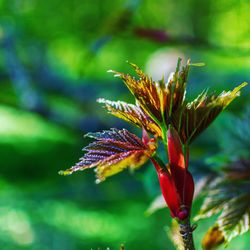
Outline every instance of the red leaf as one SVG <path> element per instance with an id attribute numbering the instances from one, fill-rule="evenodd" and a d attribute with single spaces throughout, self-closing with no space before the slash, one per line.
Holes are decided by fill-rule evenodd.
<path id="1" fill-rule="evenodd" d="M 96 170 L 98 182 L 105 180 L 106 177 L 113 175 L 119 172 L 128 167 L 133 168 L 133 169 L 139 167 L 143 164 L 149 159 L 156 149 L 156 146 L 153 139 L 149 140 L 148 143 L 143 143 L 143 141 L 133 134 L 124 129 L 123 130 L 111 129 L 111 130 L 95 133 L 88 133 L 87 136 L 96 139 L 96 140 L 84 148 L 85 151 L 87 151 L 84 156 L 80 159 L 81 161 L 74 166 L 67 170 L 59 172 L 63 175 L 71 174 L 76 171 L 96 167 Z"/>
<path id="2" fill-rule="evenodd" d="M 110 101 L 102 98 L 97 100 L 100 103 L 102 103 L 106 106 L 104 106 L 109 112 L 111 114 L 126 121 L 136 125 L 137 126 L 144 129 L 153 134 L 157 137 L 162 137 L 162 133 L 160 128 L 158 124 L 153 121 L 138 105 L 129 104 L 121 101 Z"/>

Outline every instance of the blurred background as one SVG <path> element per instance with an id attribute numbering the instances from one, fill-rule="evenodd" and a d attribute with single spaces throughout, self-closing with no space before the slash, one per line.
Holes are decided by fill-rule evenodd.
<path id="1" fill-rule="evenodd" d="M 174 70 L 178 56 L 186 60 L 191 57 L 192 62 L 204 62 L 207 66 L 191 69 L 188 88 L 188 99 L 194 98 L 200 91 L 208 87 L 218 93 L 223 90 L 229 90 L 243 81 L 250 81 L 250 4 L 248 0 L 182 0 L 178 1 L 168 0 L 94 0 L 59 0 L 0 0 L 0 157 L 1 161 L 0 180 L 0 248 L 8 250 L 23 249 L 42 250 L 87 249 L 117 250 L 122 242 L 127 250 L 175 249 L 167 234 L 170 218 L 168 210 L 163 209 L 149 216 L 146 212 L 150 204 L 159 193 L 156 174 L 150 164 L 132 174 L 127 171 L 108 179 L 103 183 L 96 185 L 93 171 L 79 172 L 67 177 L 57 175 L 58 171 L 69 167 L 76 163 L 82 155 L 81 150 L 89 141 L 82 136 L 89 131 L 98 131 L 112 127 L 127 128 L 140 135 L 140 131 L 107 114 L 95 100 L 100 97 L 113 100 L 133 101 L 129 92 L 120 81 L 106 72 L 111 69 L 123 72 L 133 73 L 126 61 L 135 63 L 157 80 Z M 197 177 L 208 169 L 207 159 L 221 150 L 222 132 L 228 116 L 244 117 L 244 113 L 249 105 L 249 86 L 242 90 L 242 97 L 237 99 L 194 144 L 191 149 L 191 171 Z M 195 236 L 196 246 L 200 250 L 200 242 L 205 232 L 215 219 L 199 222 Z M 228 249 L 248 249 L 250 241 L 246 234 L 232 241 Z M 202 201 L 198 198 L 194 205 L 193 214 L 198 210 Z"/>

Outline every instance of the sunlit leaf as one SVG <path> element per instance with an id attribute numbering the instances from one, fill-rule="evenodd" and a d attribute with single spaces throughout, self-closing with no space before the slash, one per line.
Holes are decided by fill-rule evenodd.
<path id="1" fill-rule="evenodd" d="M 97 178 L 97 182 L 103 181 L 107 177 L 118 173 L 124 169 L 130 167 L 128 168 L 134 169 L 139 167 L 145 163 L 152 155 L 155 151 L 156 147 L 154 139 L 149 140 L 147 144 L 144 144 L 138 137 L 124 129 L 123 130 L 111 129 L 111 130 L 95 133 L 89 133 L 85 135 L 96 140 L 88 145 L 83 149 L 88 152 L 80 159 L 81 161 L 74 166 L 69 169 L 64 171 L 60 171 L 60 174 L 66 175 L 71 174 L 76 171 L 95 167 L 96 174 Z"/>
<path id="2" fill-rule="evenodd" d="M 135 64 L 131 64 L 140 78 L 140 79 L 137 80 L 133 77 L 127 74 L 111 71 L 109 72 L 113 72 L 116 76 L 121 78 L 125 83 L 128 88 L 138 101 L 142 109 L 145 110 L 150 117 L 154 117 L 157 120 L 161 122 L 162 121 L 161 106 L 163 106 L 162 102 L 161 104 L 162 99 L 159 95 L 161 94 L 163 88 L 162 84 L 157 85 L 153 80 L 142 72 Z"/>
<path id="3" fill-rule="evenodd" d="M 146 112 L 155 122 L 160 123 L 164 122 L 169 123 L 171 119 L 169 119 L 173 112 L 175 112 L 183 102 L 185 98 L 186 86 L 186 82 L 189 68 L 189 64 L 180 70 L 180 59 L 179 59 L 176 70 L 171 76 L 165 84 L 164 78 L 157 82 L 153 81 L 150 77 L 143 73 L 143 72 L 136 64 L 131 64 L 135 71 L 139 77 L 138 81 L 133 77 L 127 74 L 122 73 L 114 71 L 110 71 L 123 80 L 130 91 L 135 97 L 138 103 L 142 110 Z"/>
<path id="4" fill-rule="evenodd" d="M 212 123 L 217 116 L 238 96 L 240 95 L 240 89 L 246 86 L 246 82 L 242 83 L 231 91 L 226 92 L 224 91 L 218 95 L 208 95 L 206 90 L 200 94 L 194 101 L 187 103 L 185 101 L 186 87 L 189 68 L 191 64 L 189 60 L 187 65 L 181 69 L 180 64 L 181 62 L 179 58 L 177 65 L 176 71 L 171 74 L 167 82 L 163 79 L 159 81 L 154 81 L 148 76 L 135 64 L 131 64 L 140 79 L 136 79 L 130 75 L 114 71 L 110 71 L 123 80 L 130 91 L 135 97 L 140 108 L 160 127 L 171 124 L 173 125 L 180 135 L 181 139 L 184 144 L 189 144 Z M 115 115 L 124 119 L 121 114 L 117 114 L 117 107 L 123 111 L 125 107 L 125 103 L 109 103 L 107 108 Z M 131 121 L 131 116 L 129 120 Z"/>
<path id="5" fill-rule="evenodd" d="M 140 107 L 136 105 L 130 104 L 120 101 L 115 102 L 103 99 L 98 99 L 97 102 L 105 104 L 105 108 L 113 115 L 126 121 L 134 124 L 141 128 L 145 129 L 149 132 L 157 136 L 158 137 L 162 137 L 161 133 L 162 133 L 160 128 L 146 113 L 142 111 Z"/>
<path id="6" fill-rule="evenodd" d="M 183 106 L 176 112 L 173 115 L 173 123 L 176 129 L 179 133 L 181 137 L 183 143 L 190 143 L 211 124 L 214 120 L 234 99 L 240 95 L 240 89 L 247 85 L 246 81 L 235 88 L 231 91 L 225 92 L 224 90 L 219 96 L 213 95 L 208 95 L 206 90 L 201 94 L 193 101 L 187 104 L 185 107 Z"/>

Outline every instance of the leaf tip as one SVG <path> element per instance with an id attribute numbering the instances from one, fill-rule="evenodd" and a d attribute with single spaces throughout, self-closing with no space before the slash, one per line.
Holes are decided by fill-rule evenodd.
<path id="1" fill-rule="evenodd" d="M 57 173 L 60 175 L 67 176 L 67 175 L 71 175 L 72 173 L 72 171 L 70 170 L 61 170 Z"/>
<path id="2" fill-rule="evenodd" d="M 199 62 L 201 63 L 189 63 L 190 66 L 199 67 L 203 67 L 207 65 L 203 62 Z"/>
<path id="3" fill-rule="evenodd" d="M 248 85 L 248 83 L 246 82 L 244 82 L 240 84 L 239 87 L 240 88 L 242 88 Z"/>

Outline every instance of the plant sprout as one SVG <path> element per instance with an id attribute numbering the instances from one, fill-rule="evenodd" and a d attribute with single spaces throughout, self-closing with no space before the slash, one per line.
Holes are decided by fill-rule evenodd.
<path id="1" fill-rule="evenodd" d="M 170 212 L 171 217 L 177 221 L 179 225 L 179 231 L 182 237 L 184 249 L 195 249 L 192 235 L 195 228 L 190 225 L 190 219 L 192 207 L 193 195 L 195 186 L 192 175 L 188 170 L 189 162 L 189 149 L 190 145 L 215 119 L 234 99 L 240 95 L 240 89 L 247 85 L 247 83 L 242 83 L 231 91 L 226 92 L 224 91 L 218 95 L 209 95 L 206 90 L 199 94 L 197 98 L 190 102 L 186 102 L 186 88 L 189 70 L 192 65 L 189 60 L 185 66 L 181 66 L 181 59 L 178 59 L 177 66 L 175 72 L 171 74 L 167 82 L 163 79 L 159 81 L 154 81 L 148 76 L 135 64 L 131 64 L 139 78 L 137 79 L 127 74 L 114 71 L 110 71 L 114 76 L 122 79 L 129 90 L 135 98 L 135 104 L 130 104 L 120 101 L 112 101 L 98 98 L 98 102 L 103 104 L 109 113 L 128 122 L 142 129 L 142 139 L 125 129 L 120 130 L 113 128 L 106 131 L 94 133 L 88 133 L 86 136 L 95 140 L 84 148 L 85 154 L 76 165 L 65 171 L 60 171 L 60 174 L 67 175 L 77 171 L 91 168 L 95 168 L 98 183 L 103 181 L 108 177 L 118 173 L 127 168 L 136 169 L 143 165 L 146 161 L 151 160 L 157 173 L 162 194 Z M 169 162 L 165 163 L 160 157 L 157 149 L 159 143 L 163 143 Z"/>

